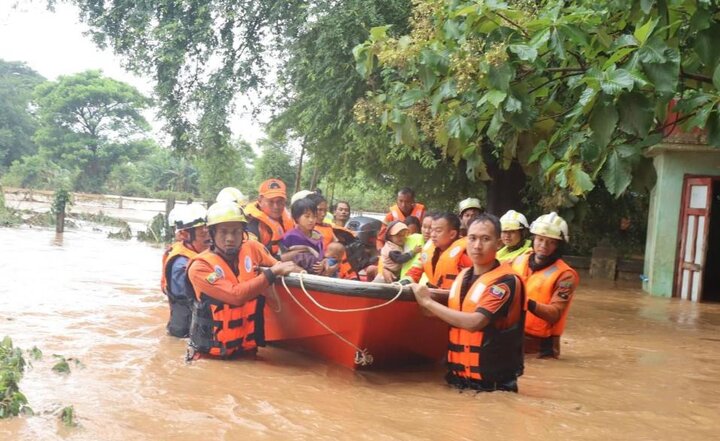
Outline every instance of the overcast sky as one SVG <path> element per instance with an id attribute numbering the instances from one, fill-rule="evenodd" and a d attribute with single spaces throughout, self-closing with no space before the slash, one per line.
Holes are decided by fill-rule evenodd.
<path id="1" fill-rule="evenodd" d="M 58 4 L 54 13 L 45 10 L 45 0 L 0 0 L 0 58 L 9 61 L 22 61 L 48 79 L 54 80 L 60 75 L 72 74 L 90 69 L 101 69 L 106 76 L 131 84 L 147 95 L 152 93 L 152 79 L 141 78 L 127 72 L 122 68 L 120 60 L 110 51 L 100 51 L 83 32 L 88 28 L 79 22 L 76 7 L 65 4 Z M 238 115 L 232 120 L 231 127 L 235 135 L 241 134 L 244 139 L 253 143 L 264 135 L 259 124 L 248 115 Z M 160 124 L 155 121 L 152 114 L 146 115 L 155 128 L 156 136 L 162 141 L 167 139 L 160 131 Z"/>

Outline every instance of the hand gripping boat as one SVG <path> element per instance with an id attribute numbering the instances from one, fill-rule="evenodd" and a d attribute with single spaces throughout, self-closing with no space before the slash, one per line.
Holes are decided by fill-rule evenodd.
<path id="1" fill-rule="evenodd" d="M 312 354 L 324 359 L 353 369 L 401 366 L 440 361 L 446 353 L 448 342 L 448 326 L 440 320 L 422 315 L 410 287 L 397 284 L 373 283 L 294 273 L 278 280 L 270 292 L 265 310 L 265 336 L 268 343 Z M 448 292 L 439 291 L 432 294 L 439 299 Z"/>

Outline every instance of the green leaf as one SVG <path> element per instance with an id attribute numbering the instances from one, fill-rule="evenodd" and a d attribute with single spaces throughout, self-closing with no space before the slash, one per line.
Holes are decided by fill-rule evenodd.
<path id="1" fill-rule="evenodd" d="M 422 83 L 423 88 L 426 92 L 430 92 L 435 85 L 437 81 L 437 76 L 433 70 L 429 66 L 421 64 L 418 68 L 418 74 L 420 79 Z"/>
<path id="2" fill-rule="evenodd" d="M 529 40 L 529 45 L 536 49 L 540 48 L 549 40 L 550 36 L 550 28 L 545 28 L 540 31 L 532 37 L 530 41 Z"/>
<path id="3" fill-rule="evenodd" d="M 668 59 L 668 53 L 671 49 L 661 37 L 656 35 L 651 38 L 647 43 L 638 50 L 638 56 L 640 61 L 644 63 L 665 63 Z"/>
<path id="4" fill-rule="evenodd" d="M 404 108 L 409 107 L 413 105 L 417 102 L 425 98 L 425 94 L 422 90 L 416 89 L 410 89 L 403 94 L 398 102 L 398 106 Z"/>
<path id="5" fill-rule="evenodd" d="M 583 170 L 581 164 L 575 164 L 570 167 L 569 174 L 569 182 L 572 193 L 576 196 L 580 196 L 592 190 L 594 187 L 591 177 Z"/>
<path id="6" fill-rule="evenodd" d="M 659 20 L 659 16 L 654 19 L 649 19 L 646 23 L 641 26 L 637 27 L 636 28 L 633 34 L 640 44 L 641 46 L 645 43 L 652 32 L 655 28 Z"/>
<path id="7" fill-rule="evenodd" d="M 522 102 L 520 101 L 512 95 L 508 95 L 505 104 L 504 108 L 506 112 L 514 113 L 518 112 L 523 109 L 522 108 Z"/>
<path id="8" fill-rule="evenodd" d="M 386 25 L 384 26 L 380 26 L 374 27 L 370 29 L 370 37 L 371 41 L 376 42 L 384 40 L 387 38 L 387 32 L 391 25 Z"/>
<path id="9" fill-rule="evenodd" d="M 498 108 L 507 95 L 507 93 L 503 91 L 497 90 L 489 90 L 478 102 L 478 107 L 487 102 L 491 104 L 496 108 Z"/>
<path id="10" fill-rule="evenodd" d="M 517 54 L 518 58 L 524 61 L 533 61 L 537 58 L 538 52 L 534 47 L 526 45 L 514 44 L 509 46 L 510 51 Z"/>
<path id="11" fill-rule="evenodd" d="M 396 132 L 396 140 L 395 138 L 397 144 L 404 144 L 410 146 L 415 146 L 418 141 L 418 132 L 417 127 L 414 121 L 410 118 L 406 117 Z"/>
<path id="12" fill-rule="evenodd" d="M 655 4 L 655 0 L 641 0 L 640 2 L 641 10 L 642 10 L 644 14 L 649 14 L 652 9 L 653 5 Z"/>
<path id="13" fill-rule="evenodd" d="M 718 64 L 715 69 L 713 76 L 713 84 L 717 90 L 720 90 L 720 64 Z"/>
<path id="14" fill-rule="evenodd" d="M 631 168 L 628 162 L 620 158 L 617 152 L 614 149 L 608 156 L 603 171 L 602 176 L 606 189 L 612 194 L 617 197 L 621 195 L 626 190 L 632 179 Z"/>
<path id="15" fill-rule="evenodd" d="M 711 145 L 715 147 L 720 147 L 720 111 L 716 107 L 709 115 L 706 127 L 708 142 Z"/>
<path id="16" fill-rule="evenodd" d="M 499 108 L 494 114 L 487 131 L 487 135 L 490 140 L 496 143 L 497 139 L 497 136 L 501 127 L 504 122 L 504 118 L 502 113 Z"/>
<path id="17" fill-rule="evenodd" d="M 599 147 L 603 148 L 609 144 L 616 127 L 619 118 L 617 110 L 610 99 L 606 97 L 596 102 L 589 120 L 589 125 L 593 132 L 592 138 Z"/>
<path id="18" fill-rule="evenodd" d="M 624 58 L 629 54 L 633 52 L 638 48 L 630 46 L 628 47 L 624 47 L 616 50 L 608 59 L 603 65 L 603 70 L 607 70 L 611 66 Z"/>
<path id="19" fill-rule="evenodd" d="M 582 47 L 588 46 L 589 38 L 587 34 L 577 27 L 569 24 L 565 24 L 560 26 L 560 30 L 562 31 L 563 35 L 567 36 L 569 40 L 573 42 Z"/>
<path id="20" fill-rule="evenodd" d="M 459 138 L 465 140 L 469 139 L 474 134 L 475 130 L 475 125 L 471 119 L 467 117 L 455 114 L 449 117 L 447 122 L 448 128 L 448 133 L 450 137 Z"/>
<path id="21" fill-rule="evenodd" d="M 619 128 L 627 133 L 643 138 L 647 135 L 653 124 L 654 120 L 654 109 L 653 104 L 645 95 L 636 92 L 632 92 L 621 95 L 617 103 L 617 108 L 619 112 L 620 121 Z"/>
<path id="22" fill-rule="evenodd" d="M 697 33 L 695 39 L 694 48 L 700 59 L 706 66 L 716 66 L 720 60 L 720 44 L 718 44 L 718 35 L 720 35 L 720 23 L 715 22 L 709 27 Z"/>
<path id="23" fill-rule="evenodd" d="M 600 85 L 604 93 L 608 95 L 617 95 L 622 90 L 632 90 L 634 83 L 634 79 L 626 69 L 618 69 L 614 70 L 610 69 L 604 73 L 600 83 Z"/>
<path id="24" fill-rule="evenodd" d="M 547 172 L 556 162 L 556 160 L 552 153 L 546 151 L 541 157 L 540 162 L 540 164 L 541 168 Z"/>
<path id="25" fill-rule="evenodd" d="M 509 90 L 509 84 L 513 73 L 512 69 L 508 63 L 504 63 L 497 66 L 490 66 L 488 73 L 488 78 L 490 86 L 494 89 L 505 91 Z"/>
<path id="26" fill-rule="evenodd" d="M 565 60 L 566 58 L 562 40 L 561 40 L 557 29 L 554 29 L 551 34 L 550 44 L 550 48 L 554 51 L 556 56 L 561 60 Z"/>
<path id="27" fill-rule="evenodd" d="M 541 155 L 547 151 L 547 141 L 543 139 L 535 146 L 529 158 L 527 164 L 531 164 L 537 161 L 541 156 Z"/>

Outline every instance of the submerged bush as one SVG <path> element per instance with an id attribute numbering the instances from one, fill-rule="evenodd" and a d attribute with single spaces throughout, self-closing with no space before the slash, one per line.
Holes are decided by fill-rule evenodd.
<path id="1" fill-rule="evenodd" d="M 19 391 L 19 383 L 23 375 L 25 369 L 26 363 L 20 348 L 13 347 L 12 340 L 6 336 L 0 343 L 0 419 L 18 415 L 21 413 L 32 413 L 32 409 L 27 404 L 27 398 Z"/>

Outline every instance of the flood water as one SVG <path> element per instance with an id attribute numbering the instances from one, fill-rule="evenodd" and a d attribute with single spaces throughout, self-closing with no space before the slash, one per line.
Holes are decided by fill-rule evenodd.
<path id="1" fill-rule="evenodd" d="M 317 439 L 418 440 L 457 439 L 549 440 L 572 439 L 595 440 L 715 440 L 720 423 L 720 305 L 653 298 L 631 288 L 580 287 L 572 308 L 560 360 L 526 360 L 526 373 L 520 380 L 520 393 L 460 393 L 443 385 L 443 367 L 419 367 L 406 372 L 355 372 L 280 349 L 261 348 L 259 360 L 184 362 L 185 342 L 165 335 L 167 307 L 158 287 L 161 249 L 134 242 L 112 241 L 100 233 L 71 231 L 57 237 L 53 231 L 33 229 L 0 229 L 0 240 L 6 253 L 0 257 L 0 336 L 9 335 L 20 348 L 39 347 L 45 355 L 27 371 L 20 385 L 36 415 L 0 420 L 0 440 L 165 440 Z M 54 353 L 81 360 L 68 376 L 52 372 Z M 66 429 L 57 419 L 60 408 L 73 405 L 80 426 Z"/>

